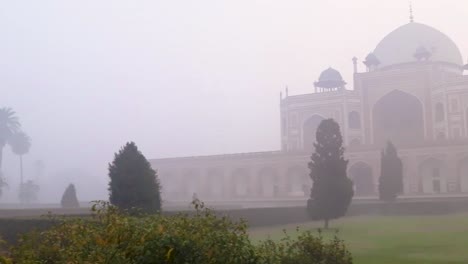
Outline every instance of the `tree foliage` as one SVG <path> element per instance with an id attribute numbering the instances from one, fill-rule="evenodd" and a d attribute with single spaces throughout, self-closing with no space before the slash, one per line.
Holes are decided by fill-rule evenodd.
<path id="1" fill-rule="evenodd" d="M 403 171 L 402 162 L 398 155 L 397 149 L 391 142 L 387 142 L 386 148 L 381 153 L 381 175 L 379 179 L 379 196 L 381 200 L 386 201 L 394 201 L 398 195 L 403 192 Z"/>
<path id="2" fill-rule="evenodd" d="M 25 155 L 29 152 L 31 145 L 31 140 L 29 136 L 25 133 L 21 131 L 19 131 L 12 134 L 8 142 L 8 143 L 11 147 L 13 153 L 19 156 Z"/>
<path id="3" fill-rule="evenodd" d="M 32 196 L 25 196 L 24 194 L 34 193 L 29 191 L 32 191 L 32 189 L 27 189 L 27 187 L 32 187 L 27 185 L 25 187 L 23 180 L 23 155 L 27 154 L 29 152 L 31 145 L 31 140 L 29 136 L 25 133 L 21 131 L 20 131 L 13 133 L 8 142 L 12 149 L 13 153 L 19 156 L 20 164 L 20 192 L 19 196 L 21 201 L 23 197 L 27 198 Z M 25 190 L 29 192 L 24 193 Z"/>
<path id="4" fill-rule="evenodd" d="M 18 132 L 20 128 L 20 124 L 15 112 L 10 108 L 0 108 L 0 171 L 2 167 L 2 159 L 3 149 L 8 142 L 11 137 L 14 133 Z"/>
<path id="5" fill-rule="evenodd" d="M 342 145 L 342 138 L 339 125 L 332 119 L 326 119 L 321 122 L 317 129 L 316 136 L 316 143 L 314 143 L 315 151 L 312 155 L 309 165 L 310 171 L 310 176 L 313 182 L 310 198 L 308 202 L 308 209 L 312 219 L 321 220 L 325 220 L 325 227 L 328 228 L 328 221 L 345 215 L 354 194 L 352 182 L 347 176 L 346 172 L 348 161 L 344 159 L 344 148 Z"/>
<path id="6" fill-rule="evenodd" d="M 151 167 L 151 165 L 133 142 L 129 142 L 116 153 L 114 160 L 109 166 L 109 173 L 110 181 L 109 185 L 110 199 L 111 203 L 121 208 L 125 209 L 138 208 L 146 212 L 153 212 L 160 211 L 161 207 L 160 185 L 156 173 Z"/>
<path id="7" fill-rule="evenodd" d="M 66 189 L 63 194 L 61 200 L 61 204 L 62 208 L 78 208 L 79 206 L 79 202 L 77 198 L 76 190 L 74 184 L 70 184 Z"/>
<path id="8" fill-rule="evenodd" d="M 77 218 L 57 219 L 58 224 L 46 231 L 26 235 L 12 251 L 12 258 L 18 263 L 78 263 L 153 264 L 157 263 L 166 264 L 206 263 L 217 264 L 352 264 L 351 256 L 341 241 L 337 239 L 328 242 L 307 232 L 294 239 L 288 237 L 279 242 L 269 240 L 254 244 L 248 236 L 246 223 L 233 221 L 227 217 L 221 217 L 197 202 L 193 203 L 196 210 L 192 215 L 182 214 L 167 216 L 156 214 L 134 217 L 105 202 L 100 202 L 93 206 L 93 219 L 81 219 Z"/>

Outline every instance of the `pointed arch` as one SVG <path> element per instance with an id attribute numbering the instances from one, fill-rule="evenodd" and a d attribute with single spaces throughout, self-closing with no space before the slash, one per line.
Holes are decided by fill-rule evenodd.
<path id="1" fill-rule="evenodd" d="M 285 191 L 288 196 L 293 196 L 308 197 L 309 193 L 312 186 L 312 181 L 309 175 L 311 171 L 307 168 L 302 166 L 297 165 L 288 168 L 286 172 L 286 185 Z"/>
<path id="2" fill-rule="evenodd" d="M 261 197 L 273 197 L 278 195 L 279 189 L 279 177 L 278 173 L 276 169 L 272 167 L 265 167 L 261 169 L 260 169 L 257 174 L 257 195 Z"/>
<path id="3" fill-rule="evenodd" d="M 193 195 L 196 194 L 201 199 L 200 194 L 202 191 L 202 187 L 200 183 L 202 179 L 200 171 L 197 169 L 187 169 L 183 174 L 182 181 L 185 181 L 186 188 L 186 192 L 184 196 L 190 198 L 188 199 L 192 199 Z"/>
<path id="4" fill-rule="evenodd" d="M 233 171 L 233 172 L 232 171 L 230 183 L 231 181 L 231 192 L 232 196 L 237 197 L 246 197 L 250 195 L 251 191 L 250 183 L 249 178 L 250 180 L 250 174 L 247 168 L 238 168 Z"/>
<path id="5" fill-rule="evenodd" d="M 390 140 L 397 145 L 402 145 L 409 144 L 424 140 L 424 128 L 423 105 L 417 97 L 411 94 L 398 90 L 393 90 L 381 98 L 374 104 L 372 112 L 373 117 L 373 133 L 374 143 L 380 145 L 384 145 L 386 141 Z"/>
<path id="6" fill-rule="evenodd" d="M 445 193 L 447 192 L 447 169 L 443 161 L 435 158 L 429 158 L 422 162 L 419 167 L 420 184 L 420 188 L 421 192 L 430 194 Z"/>
<path id="7" fill-rule="evenodd" d="M 164 186 L 164 188 L 161 188 L 161 194 L 164 200 L 165 199 L 176 199 L 185 196 L 187 192 L 187 187 L 185 183 L 177 174 L 167 171 L 161 171 L 163 172 L 158 172 L 158 176 L 161 186 Z"/>
<path id="8" fill-rule="evenodd" d="M 205 184 L 207 192 L 207 195 L 211 198 L 219 198 L 223 197 L 224 191 L 224 174 L 222 169 L 218 168 L 209 168 L 206 173 L 206 177 Z"/>
<path id="9" fill-rule="evenodd" d="M 360 161 L 350 166 L 348 170 L 348 177 L 353 181 L 355 193 L 355 196 L 371 196 L 375 194 L 375 185 L 374 181 L 373 172 L 371 166 L 364 162 Z"/>
<path id="10" fill-rule="evenodd" d="M 309 151 L 313 151 L 314 148 L 313 145 L 316 139 L 316 132 L 318 127 L 321 122 L 321 121 L 325 119 L 324 117 L 317 114 L 314 114 L 305 121 L 303 125 L 303 149 Z"/>

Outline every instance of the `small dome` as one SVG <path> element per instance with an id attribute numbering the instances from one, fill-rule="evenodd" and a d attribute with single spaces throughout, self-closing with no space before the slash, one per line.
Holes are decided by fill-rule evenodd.
<path id="1" fill-rule="evenodd" d="M 314 82 L 315 86 L 325 88 L 336 88 L 344 86 L 346 84 L 343 79 L 340 73 L 336 70 L 330 67 L 329 68 L 325 70 L 320 74 L 318 82 Z"/>
<path id="2" fill-rule="evenodd" d="M 430 59 L 433 61 L 450 63 L 459 66 L 463 66 L 463 60 L 460 51 L 456 45 L 451 39 L 441 32 L 429 26 L 422 24 L 413 22 L 402 26 L 393 31 L 383 38 L 374 50 L 374 54 L 379 58 L 382 67 L 403 63 L 414 62 L 415 60 L 415 51 L 420 47 L 422 47 L 428 51 L 431 55 Z"/>
<path id="3" fill-rule="evenodd" d="M 363 63 L 368 67 L 374 66 L 378 66 L 380 63 L 380 61 L 374 53 L 369 53 L 366 57 L 364 62 Z"/>
<path id="4" fill-rule="evenodd" d="M 330 67 L 329 68 L 325 70 L 321 73 L 319 77 L 319 81 L 343 81 L 343 79 L 339 71 L 336 70 Z"/>

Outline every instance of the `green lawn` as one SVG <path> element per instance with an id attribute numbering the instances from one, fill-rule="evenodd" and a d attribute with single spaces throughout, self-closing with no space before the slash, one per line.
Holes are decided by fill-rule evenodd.
<path id="1" fill-rule="evenodd" d="M 359 264 L 436 264 L 468 263 L 468 214 L 456 214 L 440 216 L 365 216 L 345 218 L 331 222 L 331 228 L 338 228 L 338 236 L 345 241 L 353 255 L 354 263 Z M 312 222 L 295 225 L 252 228 L 250 234 L 254 240 L 267 238 L 278 239 L 282 237 L 284 228 L 292 236 L 295 232 L 295 228 L 298 227 L 303 230 L 320 228 L 322 223 L 316 222 Z M 337 231 L 326 231 L 324 237 L 331 236 Z"/>

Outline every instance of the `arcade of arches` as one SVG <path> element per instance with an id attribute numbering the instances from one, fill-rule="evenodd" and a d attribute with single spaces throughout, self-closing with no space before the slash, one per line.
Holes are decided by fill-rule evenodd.
<path id="1" fill-rule="evenodd" d="M 272 165 L 259 168 L 237 168 L 225 171 L 220 168 L 213 168 L 205 171 L 195 170 L 186 170 L 182 174 L 166 173 L 161 180 L 163 191 L 168 198 L 179 198 L 190 199 L 195 192 L 200 199 L 253 199 L 298 198 L 303 199 L 309 197 L 312 184 L 307 167 L 298 164 L 281 169 Z M 439 194 L 455 192 L 468 193 L 468 155 L 457 162 L 456 175 L 449 177 L 449 170 L 445 160 L 429 158 L 415 165 L 414 177 L 404 175 L 404 183 L 408 185 L 413 177 L 416 181 L 416 193 L 427 194 Z M 374 197 L 378 195 L 378 185 L 379 169 L 363 161 L 359 161 L 348 165 L 348 176 L 354 183 L 355 197 Z"/>
<path id="2" fill-rule="evenodd" d="M 238 168 L 228 172 L 218 169 L 208 169 L 203 176 L 198 170 L 190 170 L 178 177 L 172 173 L 162 173 L 161 183 L 164 187 L 162 192 L 169 198 L 176 198 L 191 199 L 195 192 L 200 199 L 218 199 L 263 198 L 288 197 L 304 198 L 309 196 L 312 185 L 312 181 L 309 176 L 309 169 L 298 165 L 289 167 L 285 171 L 272 167 L 267 166 L 257 170 L 252 170 L 248 168 Z"/>

